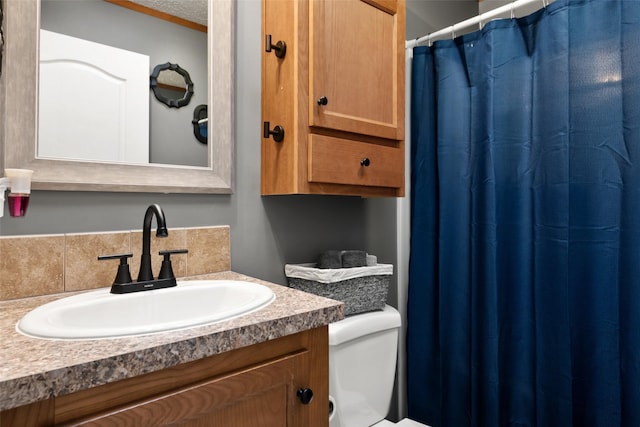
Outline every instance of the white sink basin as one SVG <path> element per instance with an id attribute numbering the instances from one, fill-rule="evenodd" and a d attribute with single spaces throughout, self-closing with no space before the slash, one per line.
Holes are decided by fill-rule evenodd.
<path id="1" fill-rule="evenodd" d="M 43 305 L 31 311 L 20 320 L 16 327 L 18 331 L 31 337 L 61 339 L 85 339 L 114 338 L 170 331 L 222 321 L 258 310 L 270 304 L 275 298 L 273 291 L 265 286 L 249 282 L 225 280 L 196 280 L 192 281 L 178 281 L 177 287 L 124 294 L 111 294 L 109 289 L 101 289 L 60 299 Z"/>

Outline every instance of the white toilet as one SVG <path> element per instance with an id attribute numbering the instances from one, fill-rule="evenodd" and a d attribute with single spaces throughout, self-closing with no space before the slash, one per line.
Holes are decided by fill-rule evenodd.
<path id="1" fill-rule="evenodd" d="M 385 419 L 390 406 L 395 377 L 398 342 L 398 332 L 401 325 L 401 316 L 392 306 L 386 306 L 384 310 L 349 316 L 343 320 L 329 325 L 329 359 L 330 427 L 367 427 L 371 426 L 382 427 L 388 426 L 405 427 L 425 427 L 425 425 L 405 418 L 396 424 Z"/>

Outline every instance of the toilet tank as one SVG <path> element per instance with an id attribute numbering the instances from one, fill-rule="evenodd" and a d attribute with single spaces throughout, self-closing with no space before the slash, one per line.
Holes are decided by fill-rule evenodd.
<path id="1" fill-rule="evenodd" d="M 398 330 L 401 324 L 400 314 L 392 307 L 386 306 L 384 310 L 350 316 L 341 321 L 329 325 L 329 351 L 330 393 L 333 410 L 330 419 L 330 427 L 338 427 L 369 426 L 385 418 L 389 409 L 395 377 L 398 339 Z"/>

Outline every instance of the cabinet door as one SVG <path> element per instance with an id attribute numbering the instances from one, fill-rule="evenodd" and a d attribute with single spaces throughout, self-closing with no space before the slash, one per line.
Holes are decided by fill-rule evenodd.
<path id="1" fill-rule="evenodd" d="M 389 0 L 311 0 L 310 14 L 309 115 L 309 125 L 396 140 L 404 139 L 404 43 L 405 14 L 403 1 Z"/>
<path id="2" fill-rule="evenodd" d="M 301 352 L 236 372 L 155 397 L 76 422 L 70 425 L 95 426 L 111 425 L 116 426 L 155 426 L 176 425 L 192 427 L 218 426 L 231 427 L 268 427 L 307 426 L 311 424 L 308 407 L 302 404 L 296 395 L 298 389 L 306 386 L 310 365 L 308 352 Z"/>

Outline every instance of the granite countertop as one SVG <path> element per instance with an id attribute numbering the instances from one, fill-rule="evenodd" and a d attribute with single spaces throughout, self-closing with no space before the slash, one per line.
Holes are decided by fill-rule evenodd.
<path id="1" fill-rule="evenodd" d="M 226 321 L 184 330 L 123 338 L 69 341 L 28 338 L 15 330 L 16 322 L 29 311 L 45 303 L 72 294 L 59 294 L 0 302 L 0 411 L 61 395 L 128 378 L 203 358 L 223 352 L 323 326 L 343 318 L 343 305 L 339 302 L 228 271 L 200 276 L 191 279 L 214 279 L 243 280 L 262 284 L 272 289 L 276 296 L 275 301 L 261 310 Z"/>

